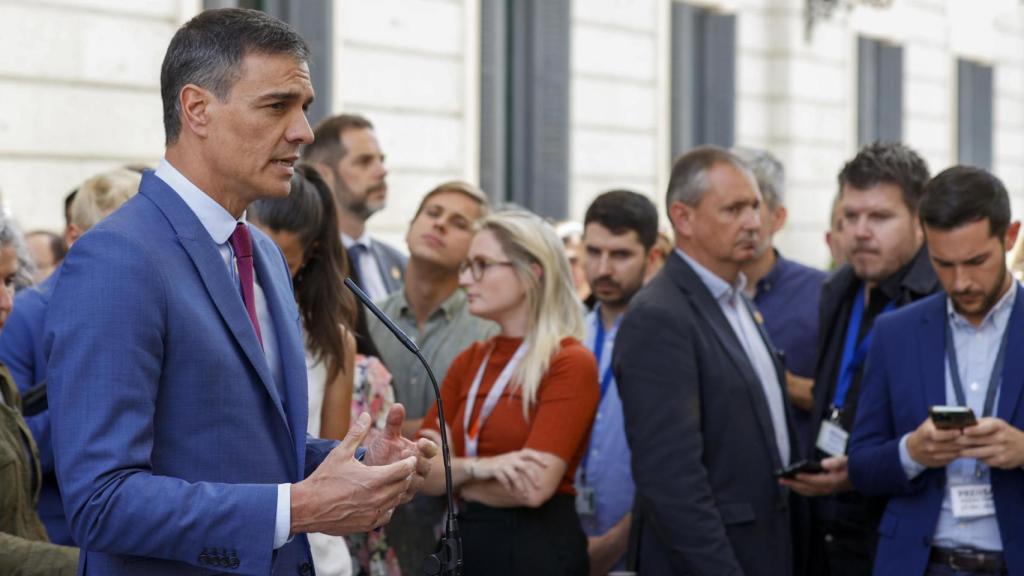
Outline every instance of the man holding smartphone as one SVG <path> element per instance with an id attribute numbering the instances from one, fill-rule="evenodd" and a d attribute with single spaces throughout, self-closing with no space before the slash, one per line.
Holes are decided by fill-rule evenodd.
<path id="1" fill-rule="evenodd" d="M 1024 536 L 1024 412 L 1018 409 L 1024 384 L 1024 356 L 1012 353 L 1024 346 L 1024 299 L 1007 268 L 1005 254 L 1016 240 L 1020 222 L 1011 223 L 1009 199 L 1002 182 L 982 169 L 959 166 L 944 171 L 928 183 L 919 211 L 932 263 L 944 291 L 878 320 L 869 354 L 849 454 L 849 475 L 855 487 L 866 494 L 889 498 L 879 529 L 880 536 L 874 570 L 875 575 L 1024 574 L 1024 547 L 1005 545 Z M 930 414 L 952 413 L 943 406 L 967 406 L 980 418 L 971 426 L 968 415 L 961 420 L 966 427 L 938 427 Z"/>

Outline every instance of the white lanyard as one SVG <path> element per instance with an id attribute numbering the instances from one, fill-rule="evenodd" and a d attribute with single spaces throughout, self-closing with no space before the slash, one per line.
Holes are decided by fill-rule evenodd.
<path id="1" fill-rule="evenodd" d="M 471 436 L 471 419 L 478 390 L 485 370 L 488 364 L 491 353 L 489 350 L 477 372 L 471 387 L 464 416 L 464 432 L 466 453 L 467 457 L 477 457 L 480 432 L 507 386 L 516 367 L 526 352 L 526 344 L 524 340 L 519 346 L 514 354 L 500 374 L 486 397 L 477 420 L 476 434 Z"/>

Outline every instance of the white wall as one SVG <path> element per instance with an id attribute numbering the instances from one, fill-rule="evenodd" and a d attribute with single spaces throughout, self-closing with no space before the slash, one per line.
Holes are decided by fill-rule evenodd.
<path id="1" fill-rule="evenodd" d="M 127 3 L 114 0 L 48 0 L 29 2 L 0 2 L 0 132 L 0 191 L 6 208 L 28 228 L 63 229 L 63 196 L 94 173 L 130 162 L 155 162 L 163 150 L 162 114 L 159 93 L 159 70 L 166 46 L 175 29 L 198 9 L 198 0 L 147 0 Z"/>

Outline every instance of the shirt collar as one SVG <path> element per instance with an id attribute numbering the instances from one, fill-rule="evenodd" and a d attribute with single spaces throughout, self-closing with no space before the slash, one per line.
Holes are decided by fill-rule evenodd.
<path id="1" fill-rule="evenodd" d="M 245 213 L 238 221 L 222 206 L 191 182 L 164 158 L 160 162 L 154 174 L 165 182 L 169 187 L 177 193 L 195 215 L 216 244 L 220 245 L 226 243 L 235 229 L 238 222 L 246 222 Z"/>
<path id="2" fill-rule="evenodd" d="M 596 327 L 598 322 L 604 322 L 600 315 L 600 310 L 601 306 L 600 302 L 596 302 L 591 310 L 586 317 L 586 322 L 589 326 L 593 326 L 596 333 Z M 610 337 L 614 338 L 625 314 L 620 314 L 616 319 L 611 329 L 607 331 L 605 335 L 606 339 Z"/>
<path id="3" fill-rule="evenodd" d="M 368 250 L 371 246 L 372 241 L 368 231 L 364 230 L 364 233 L 358 238 L 354 238 L 344 233 L 341 234 L 343 245 L 348 251 L 352 246 L 358 244 L 365 246 Z"/>
<path id="4" fill-rule="evenodd" d="M 1008 323 L 1012 310 L 1018 287 L 1018 282 L 1012 278 L 1010 287 L 1007 291 L 996 304 L 986 315 L 978 327 L 980 329 L 990 323 L 996 328 L 1000 330 Z M 961 328 L 968 327 L 975 328 L 972 324 L 958 312 L 955 309 L 952 299 L 947 295 L 947 314 L 953 325 Z"/>
<path id="5" fill-rule="evenodd" d="M 766 275 L 757 282 L 757 291 L 759 292 L 766 287 L 769 289 L 778 282 L 790 265 L 790 261 L 782 256 L 777 250 L 773 248 L 776 260 L 773 266 Z"/>
<path id="6" fill-rule="evenodd" d="M 735 282 L 731 285 L 723 279 L 704 267 L 678 247 L 674 250 L 686 263 L 690 265 L 711 293 L 714 298 L 719 301 L 731 301 L 735 296 L 743 291 L 746 286 L 746 276 L 740 271 Z"/>
<path id="7" fill-rule="evenodd" d="M 447 298 L 440 304 L 439 308 L 432 313 L 431 316 L 436 315 L 438 311 L 442 311 L 447 321 L 451 321 L 463 308 L 466 302 L 465 292 L 460 286 Z M 403 289 L 396 292 L 396 303 L 401 314 L 411 316 L 411 310 Z"/>

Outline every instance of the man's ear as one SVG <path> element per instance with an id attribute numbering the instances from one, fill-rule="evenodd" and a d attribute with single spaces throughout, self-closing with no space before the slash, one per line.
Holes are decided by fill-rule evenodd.
<path id="1" fill-rule="evenodd" d="M 1007 252 L 1011 251 L 1016 244 L 1020 229 L 1021 223 L 1020 221 L 1012 221 L 1008 226 L 1005 237 L 1005 248 Z"/>
<path id="2" fill-rule="evenodd" d="M 215 96 L 207 90 L 193 84 L 188 84 L 181 89 L 179 96 L 179 102 L 181 110 L 180 121 L 183 129 L 187 126 L 190 131 L 202 139 L 209 136 L 209 127 L 211 120 L 211 108 L 214 104 Z"/>
<path id="3" fill-rule="evenodd" d="M 79 239 L 84 232 L 75 224 L 72 223 L 67 225 L 65 232 L 65 241 L 69 249 L 78 238 Z"/>
<path id="4" fill-rule="evenodd" d="M 689 238 L 694 234 L 693 224 L 694 208 L 680 201 L 675 201 L 670 204 L 668 212 L 670 221 L 672 222 L 675 232 L 685 238 Z"/>
<path id="5" fill-rule="evenodd" d="M 780 204 L 773 209 L 773 224 L 771 232 L 773 235 L 779 232 L 785 224 L 788 216 L 788 212 L 785 206 Z"/>
<path id="6" fill-rule="evenodd" d="M 332 191 L 335 191 L 335 184 L 334 173 L 326 163 L 322 162 L 314 162 L 310 164 L 317 172 Z"/>

